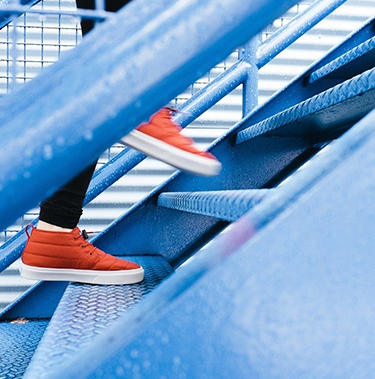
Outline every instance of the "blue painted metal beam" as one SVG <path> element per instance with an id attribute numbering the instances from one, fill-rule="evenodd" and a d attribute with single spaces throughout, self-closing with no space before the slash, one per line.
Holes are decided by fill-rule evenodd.
<path id="1" fill-rule="evenodd" d="M 269 189 L 259 189 L 257 190 L 208 191 L 186 192 L 179 192 L 163 193 L 159 195 L 157 205 L 172 209 L 195 213 L 202 215 L 213 217 L 228 221 L 235 221 L 257 204 L 266 196 L 275 190 Z"/>
<path id="2" fill-rule="evenodd" d="M 107 334 L 99 338 L 88 348 L 46 378 L 79 378 L 92 379 L 107 376 L 113 378 L 187 377 L 242 378 L 305 378 L 318 379 L 345 378 L 350 372 L 353 378 L 369 378 L 375 368 L 373 321 L 375 317 L 375 281 L 373 273 L 375 236 L 372 229 L 375 199 L 372 180 L 375 161 L 374 111 L 313 160 L 311 164 L 244 216 L 186 267 L 180 269 L 138 306 L 119 320 Z"/>
<path id="3" fill-rule="evenodd" d="M 243 83 L 242 98 L 242 113 L 243 117 L 249 114 L 258 104 L 258 94 L 259 90 L 258 85 L 259 79 L 256 53 L 258 49 L 259 43 L 258 36 L 247 43 L 244 47 L 240 48 L 240 57 L 243 61 L 248 63 L 249 68 L 247 78 Z"/>
<path id="4" fill-rule="evenodd" d="M 120 11 L 110 21 L 100 25 L 73 51 L 69 52 L 58 62 L 43 72 L 39 79 L 22 88 L 22 102 L 29 103 L 27 108 L 17 106 L 21 95 L 17 92 L 9 95 L 7 101 L 10 106 L 7 110 L 1 105 L 0 120 L 9 121 L 1 125 L 2 147 L 0 157 L 0 212 L 3 216 L 0 222 L 0 229 L 4 228 L 25 212 L 81 171 L 106 149 L 139 124 L 212 67 L 226 57 L 237 46 L 243 44 L 279 15 L 295 4 L 298 0 L 266 0 L 261 3 L 254 0 L 245 2 L 238 0 L 210 0 L 203 2 L 196 0 L 161 0 L 151 3 L 146 0 L 136 0 Z M 39 88 L 34 83 L 42 83 Z"/>
<path id="5" fill-rule="evenodd" d="M 47 282 L 38 282 L 10 305 L 0 313 L 0 320 L 10 320 L 18 318 L 36 319 L 41 318 L 47 319 L 51 318 L 69 282 Z"/>

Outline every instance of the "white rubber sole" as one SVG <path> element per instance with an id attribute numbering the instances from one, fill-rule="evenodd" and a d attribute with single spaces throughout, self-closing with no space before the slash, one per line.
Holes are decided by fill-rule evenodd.
<path id="1" fill-rule="evenodd" d="M 221 167 L 221 163 L 215 160 L 196 155 L 177 148 L 137 130 L 134 130 L 120 140 L 122 143 L 143 153 L 173 166 L 181 170 L 204 176 L 214 176 L 220 173 Z"/>
<path id="2" fill-rule="evenodd" d="M 144 278 L 144 270 L 142 267 L 138 269 L 115 271 L 82 270 L 74 269 L 66 269 L 44 268 L 26 265 L 21 261 L 20 271 L 21 277 L 34 280 L 55 281 L 68 281 L 92 284 L 114 285 L 131 284 L 141 282 Z"/>

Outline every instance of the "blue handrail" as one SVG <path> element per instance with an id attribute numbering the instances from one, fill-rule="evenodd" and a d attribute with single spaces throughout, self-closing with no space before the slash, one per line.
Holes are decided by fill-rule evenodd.
<path id="1" fill-rule="evenodd" d="M 304 11 L 295 16 L 293 20 L 279 29 L 270 37 L 259 46 L 257 64 L 258 68 L 261 68 L 300 37 L 340 6 L 348 0 L 317 0 L 309 7 Z"/>

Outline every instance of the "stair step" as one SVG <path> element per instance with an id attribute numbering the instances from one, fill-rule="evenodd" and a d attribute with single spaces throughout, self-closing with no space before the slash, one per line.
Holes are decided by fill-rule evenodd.
<path id="1" fill-rule="evenodd" d="M 27 320 L 21 319 L 10 322 L 0 322 L 0 333 L 1 337 L 0 350 L 0 378 L 15 378 L 22 378 L 24 373 L 41 338 L 48 324 L 48 320 Z"/>
<path id="2" fill-rule="evenodd" d="M 362 72 L 364 66 L 368 69 L 372 68 L 375 60 L 375 37 L 373 37 L 352 49 L 324 66 L 311 73 L 308 80 L 310 84 L 324 77 L 335 78 L 347 77 L 349 75 L 353 76 L 359 74 L 357 67 L 362 68 Z"/>
<path id="3" fill-rule="evenodd" d="M 235 221 L 250 209 L 261 201 L 266 195 L 275 190 L 265 189 L 259 189 L 255 190 L 241 190 L 219 191 L 186 192 L 162 193 L 158 198 L 158 206 L 214 217 L 228 221 Z"/>
<path id="4" fill-rule="evenodd" d="M 362 118 L 375 107 L 375 69 L 371 69 L 355 77 L 327 90 L 260 122 L 249 127 L 243 130 L 238 133 L 236 143 L 239 144 L 261 135 L 285 137 L 283 136 L 306 137 L 310 137 L 350 126 Z"/>
<path id="5" fill-rule="evenodd" d="M 83 347 L 88 345 L 94 338 L 105 330 L 120 316 L 150 292 L 163 280 L 174 271 L 169 264 L 162 256 L 131 256 L 130 260 L 143 266 L 145 270 L 145 278 L 140 284 L 111 286 L 97 285 L 87 285 L 75 283 L 70 284 L 64 294 L 62 299 L 51 320 L 47 331 L 42 339 L 24 378 L 42 379 L 52 370 L 57 368 L 60 364 L 73 357 Z"/>

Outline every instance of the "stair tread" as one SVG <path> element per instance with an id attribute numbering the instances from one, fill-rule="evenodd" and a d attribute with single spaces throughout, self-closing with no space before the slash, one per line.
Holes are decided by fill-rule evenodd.
<path id="1" fill-rule="evenodd" d="M 375 69 L 371 69 L 355 77 L 310 98 L 260 122 L 253 125 L 239 132 L 237 136 L 237 144 L 244 142 L 252 138 L 265 134 L 269 136 L 294 136 L 299 137 L 308 136 L 334 130 L 350 123 L 354 123 L 364 116 L 375 107 Z"/>
<path id="2" fill-rule="evenodd" d="M 150 292 L 163 280 L 173 272 L 172 268 L 164 258 L 159 256 L 131 256 L 130 260 L 142 265 L 145 270 L 145 278 L 141 283 L 130 285 L 105 286 L 101 285 L 88 285 L 73 283 L 69 285 L 58 307 L 25 375 L 25 378 L 43 378 L 52 369 L 57 367 L 66 360 L 73 357 L 77 351 L 91 342 L 94 338 L 105 330 L 120 316 Z"/>
<path id="3" fill-rule="evenodd" d="M 239 190 L 217 191 L 178 192 L 166 193 L 162 193 L 158 199 L 158 205 L 165 207 L 199 214 L 218 218 L 229 221 L 233 221 L 239 218 L 251 208 L 258 203 L 268 194 L 275 190 L 269 189 L 253 189 L 251 190 Z"/>
<path id="4" fill-rule="evenodd" d="M 366 59 L 367 63 L 368 69 L 372 67 L 374 62 L 375 54 L 375 37 L 373 37 L 359 45 L 337 58 L 311 73 L 309 79 L 309 83 L 312 83 L 324 77 L 333 77 L 331 78 L 339 77 L 342 73 L 345 67 L 354 77 L 355 74 L 359 74 L 359 72 L 356 72 L 356 67 L 359 59 L 364 60 Z"/>
<path id="5" fill-rule="evenodd" d="M 5 322 L 0 322 L 0 333 L 1 337 L 0 352 L 0 378 L 22 378 L 23 375 L 38 344 L 48 324 L 48 320 L 19 320 L 19 323 Z"/>

